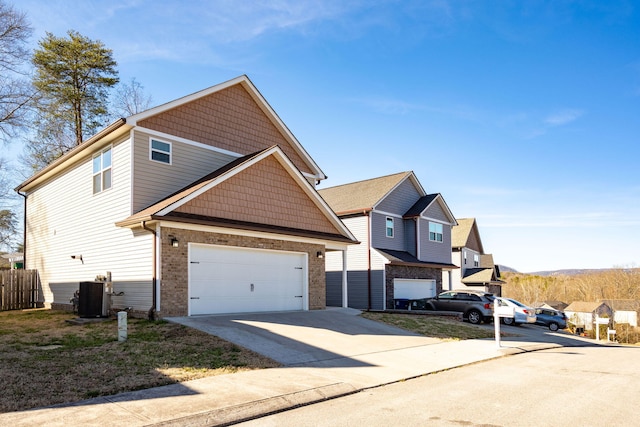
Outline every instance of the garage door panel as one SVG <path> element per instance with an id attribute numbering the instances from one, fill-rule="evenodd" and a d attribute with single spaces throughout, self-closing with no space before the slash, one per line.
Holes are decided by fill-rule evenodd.
<path id="1" fill-rule="evenodd" d="M 305 308 L 306 254 L 285 252 L 201 245 L 193 245 L 190 250 L 189 293 L 190 314 L 228 313 L 241 312 L 300 310 Z"/>

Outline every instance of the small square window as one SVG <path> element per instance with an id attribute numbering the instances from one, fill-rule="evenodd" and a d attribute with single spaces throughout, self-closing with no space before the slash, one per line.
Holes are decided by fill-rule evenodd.
<path id="1" fill-rule="evenodd" d="M 162 163 L 171 164 L 171 159 L 172 147 L 170 143 L 159 141 L 154 139 L 150 139 L 150 159 Z"/>
<path id="2" fill-rule="evenodd" d="M 392 238 L 394 237 L 394 219 L 391 217 L 386 217 L 386 236 Z"/>

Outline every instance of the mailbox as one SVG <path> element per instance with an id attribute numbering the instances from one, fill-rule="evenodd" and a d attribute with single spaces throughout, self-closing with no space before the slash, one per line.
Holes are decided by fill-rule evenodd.
<path id="1" fill-rule="evenodd" d="M 494 314 L 502 318 L 506 317 L 507 318 L 515 318 L 515 307 L 511 306 L 504 302 L 499 298 L 494 299 Z"/>

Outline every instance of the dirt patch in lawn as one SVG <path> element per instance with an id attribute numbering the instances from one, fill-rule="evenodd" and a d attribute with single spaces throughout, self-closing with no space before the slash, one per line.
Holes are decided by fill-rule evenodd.
<path id="1" fill-rule="evenodd" d="M 65 320 L 76 318 L 70 313 L 48 310 L 0 311 L 0 375 L 3 391 L 0 395 L 0 413 L 70 402 L 101 396 L 165 385 L 210 376 L 280 366 L 277 362 L 211 335 L 183 326 L 162 321 L 154 322 L 138 319 L 128 319 L 128 340 L 118 343 L 116 319 L 74 326 Z"/>

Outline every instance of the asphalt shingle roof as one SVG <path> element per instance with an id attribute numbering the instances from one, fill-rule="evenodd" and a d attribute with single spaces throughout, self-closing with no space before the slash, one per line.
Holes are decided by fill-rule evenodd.
<path id="1" fill-rule="evenodd" d="M 395 174 L 346 184 L 319 190 L 319 193 L 336 214 L 343 214 L 351 212 L 364 211 L 370 210 L 394 188 L 403 180 L 413 172 L 403 172 Z"/>

